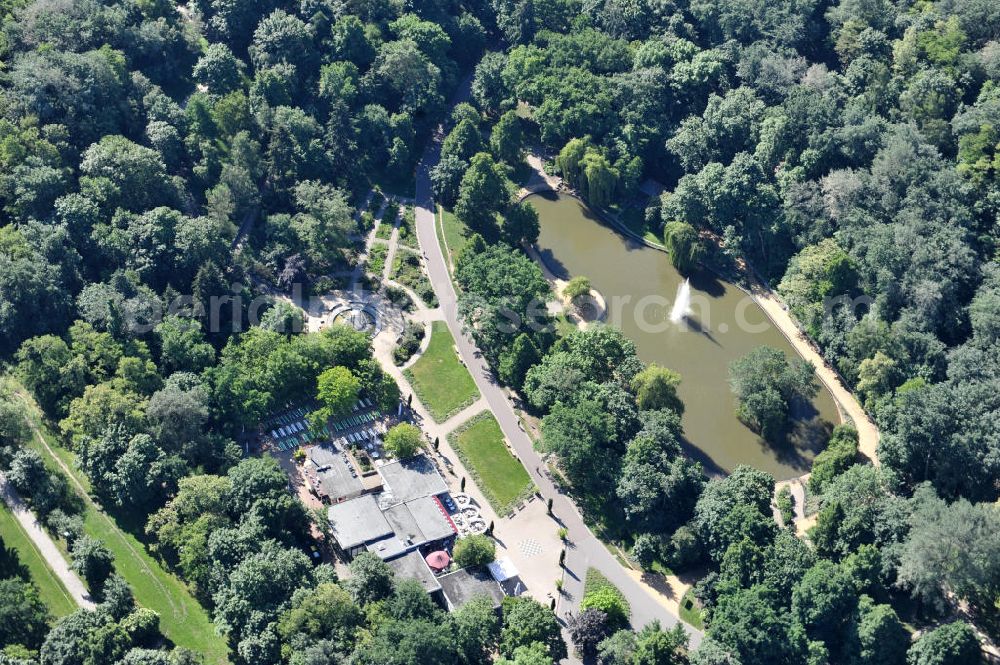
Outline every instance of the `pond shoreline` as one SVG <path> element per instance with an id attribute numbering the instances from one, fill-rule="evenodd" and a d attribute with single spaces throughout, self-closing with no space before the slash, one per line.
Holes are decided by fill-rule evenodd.
<path id="1" fill-rule="evenodd" d="M 859 432 L 859 453 L 875 465 L 879 464 L 877 449 L 880 433 L 871 417 L 859 402 L 840 373 L 823 358 L 819 349 L 792 316 L 785 301 L 750 269 L 744 273 L 752 285 L 749 289 L 738 283 L 730 282 L 710 266 L 703 266 L 721 280 L 743 292 L 752 299 L 800 356 L 814 366 L 817 376 L 833 397 L 842 423 L 852 422 Z M 667 253 L 666 246 L 651 241 L 635 233 L 613 215 L 590 206 L 573 191 L 564 186 L 561 179 L 544 172 L 542 158 L 532 153 L 526 160 L 535 172 L 519 193 L 519 201 L 547 190 L 575 198 L 592 211 L 615 231 L 651 249 Z M 530 255 L 541 264 L 545 272 L 551 272 L 536 246 L 532 246 L 534 250 Z M 809 477 L 807 473 L 799 477 L 803 479 Z"/>

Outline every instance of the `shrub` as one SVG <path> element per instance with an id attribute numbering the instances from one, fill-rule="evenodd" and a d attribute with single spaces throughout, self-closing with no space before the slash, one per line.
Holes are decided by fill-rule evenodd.
<path id="1" fill-rule="evenodd" d="M 462 568 L 487 564 L 495 560 L 495 544 L 490 538 L 484 535 L 472 535 L 458 540 L 454 548 L 453 557 L 456 563 Z"/>
<path id="2" fill-rule="evenodd" d="M 113 568 L 113 555 L 102 542 L 89 536 L 82 536 L 75 543 L 72 550 L 72 568 L 83 577 L 92 592 L 96 592 L 101 589 L 105 581 L 111 573 Z"/>
<path id="3" fill-rule="evenodd" d="M 662 544 L 659 538 L 651 534 L 643 533 L 636 537 L 631 554 L 644 570 L 649 570 L 654 562 L 661 556 Z"/>
<path id="4" fill-rule="evenodd" d="M 158 613 L 148 608 L 140 607 L 123 619 L 121 625 L 134 644 L 147 645 L 151 644 L 159 634 L 159 617 Z"/>
<path id="5" fill-rule="evenodd" d="M 695 532 L 690 526 L 684 525 L 677 529 L 672 536 L 669 543 L 670 557 L 670 567 L 676 570 L 682 570 L 698 561 L 701 556 L 701 545 Z"/>
<path id="6" fill-rule="evenodd" d="M 422 325 L 412 322 L 407 322 L 403 333 L 397 346 L 393 351 L 393 358 L 396 365 L 404 365 L 419 349 L 425 333 Z"/>
<path id="7" fill-rule="evenodd" d="M 788 486 L 783 486 L 779 491 L 776 498 L 777 506 L 782 518 L 783 525 L 787 527 L 793 525 L 795 516 L 794 509 L 794 499 Z"/>
<path id="8" fill-rule="evenodd" d="M 563 289 L 563 294 L 573 302 L 579 297 L 589 293 L 592 287 L 589 278 L 581 275 L 572 278 Z"/>
<path id="9" fill-rule="evenodd" d="M 414 425 L 407 423 L 402 423 L 395 426 L 389 430 L 384 439 L 384 448 L 398 459 L 405 459 L 413 456 L 420 450 L 422 443 L 422 438 L 421 431 Z"/>
<path id="10" fill-rule="evenodd" d="M 813 462 L 809 483 L 809 490 L 817 494 L 822 493 L 824 486 L 856 462 L 858 451 L 858 432 L 852 425 L 844 424 L 835 427 L 826 448 L 816 456 Z"/>
<path id="11" fill-rule="evenodd" d="M 74 543 L 83 533 L 83 520 L 81 516 L 77 515 L 70 515 L 60 509 L 55 509 L 49 515 L 47 519 L 48 526 L 52 531 L 65 539 L 69 547 L 72 548 Z"/>
<path id="12" fill-rule="evenodd" d="M 607 615 L 608 623 L 616 628 L 622 628 L 628 625 L 629 609 L 620 591 L 608 584 L 590 592 L 583 599 L 580 606 L 582 611 L 591 610 L 598 610 Z"/>
<path id="13" fill-rule="evenodd" d="M 412 300 L 405 290 L 397 286 L 388 283 L 385 287 L 386 295 L 393 305 L 402 310 L 409 312 L 414 311 L 415 307 Z M 408 321 L 407 326 L 412 325 Z"/>
<path id="14" fill-rule="evenodd" d="M 580 606 L 581 611 L 592 609 L 599 610 L 607 615 L 609 631 L 613 632 L 618 629 L 627 627 L 630 614 L 630 607 L 622 592 L 596 569 L 591 568 L 587 571 L 584 588 L 584 596 Z"/>

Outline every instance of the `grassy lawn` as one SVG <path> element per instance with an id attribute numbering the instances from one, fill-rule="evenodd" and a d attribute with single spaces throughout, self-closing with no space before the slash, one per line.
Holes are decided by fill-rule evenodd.
<path id="1" fill-rule="evenodd" d="M 445 253 L 450 255 L 452 265 L 456 261 L 459 254 L 467 241 L 467 237 L 469 234 L 468 228 L 452 213 L 439 206 L 440 223 L 438 226 L 439 241 L 443 241 L 442 247 L 445 247 Z"/>
<path id="2" fill-rule="evenodd" d="M 13 548 L 16 552 L 20 563 L 28 570 L 31 579 L 38 588 L 40 597 L 53 615 L 58 618 L 71 613 L 79 608 L 72 597 L 59 579 L 49 567 L 42 555 L 18 521 L 4 504 L 0 501 L 0 534 L 6 547 Z"/>
<path id="3" fill-rule="evenodd" d="M 642 207 L 633 205 L 628 207 L 623 210 L 616 206 L 612 206 L 611 210 L 625 226 L 633 232 L 648 241 L 659 245 L 663 245 L 663 238 L 659 235 L 657 231 L 648 227 L 644 215 L 644 210 Z"/>
<path id="4" fill-rule="evenodd" d="M 498 514 L 502 516 L 508 514 L 519 501 L 525 498 L 535 489 L 528 474 L 518 459 L 514 457 L 506 446 L 502 432 L 496 420 L 489 411 L 475 417 L 450 435 L 449 440 L 481 490 Z"/>
<path id="5" fill-rule="evenodd" d="M 680 601 L 680 611 L 679 613 L 680 619 L 699 630 L 704 630 L 704 624 L 701 612 L 698 608 L 692 591 L 690 589 Z"/>
<path id="6" fill-rule="evenodd" d="M 405 374 L 419 398 L 437 422 L 443 422 L 463 408 L 473 403 L 480 395 L 466 367 L 459 361 L 454 348 L 454 340 L 444 321 L 434 321 L 431 330 L 431 339 L 427 350 Z"/>
<path id="7" fill-rule="evenodd" d="M 84 500 L 84 529 L 87 534 L 102 541 L 114 555 L 116 571 L 123 576 L 130 585 L 138 603 L 159 613 L 162 633 L 174 643 L 201 653 L 209 664 L 228 664 L 228 648 L 225 638 L 216 634 L 214 626 L 207 612 L 190 593 L 184 582 L 161 567 L 136 537 L 120 528 L 114 519 L 102 510 L 89 495 L 90 486 L 85 476 L 77 469 L 73 453 L 60 445 L 56 437 L 50 433 L 42 420 L 40 410 L 21 387 L 17 393 L 28 406 L 28 418 L 42 436 L 35 435 L 28 444 L 39 452 L 50 468 L 67 477 L 71 488 Z"/>

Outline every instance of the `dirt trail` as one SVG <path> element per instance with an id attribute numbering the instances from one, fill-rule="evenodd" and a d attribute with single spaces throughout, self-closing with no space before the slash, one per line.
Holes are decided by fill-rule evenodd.
<path id="1" fill-rule="evenodd" d="M 859 440 L 859 451 L 875 465 L 878 466 L 877 448 L 880 434 L 876 426 L 851 392 L 842 383 L 838 374 L 830 367 L 811 342 L 798 327 L 782 301 L 770 290 L 759 287 L 754 290 L 753 297 L 775 325 L 784 335 L 800 355 L 814 365 L 817 376 L 830 391 L 843 415 L 850 419 L 858 430 Z"/>

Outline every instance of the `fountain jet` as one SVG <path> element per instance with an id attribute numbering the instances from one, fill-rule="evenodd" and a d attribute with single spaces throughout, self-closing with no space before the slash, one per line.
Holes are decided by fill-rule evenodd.
<path id="1" fill-rule="evenodd" d="M 679 323 L 690 314 L 691 290 L 689 279 L 685 279 L 685 281 L 679 285 L 673 306 L 669 316 L 670 320 L 675 323 Z"/>

